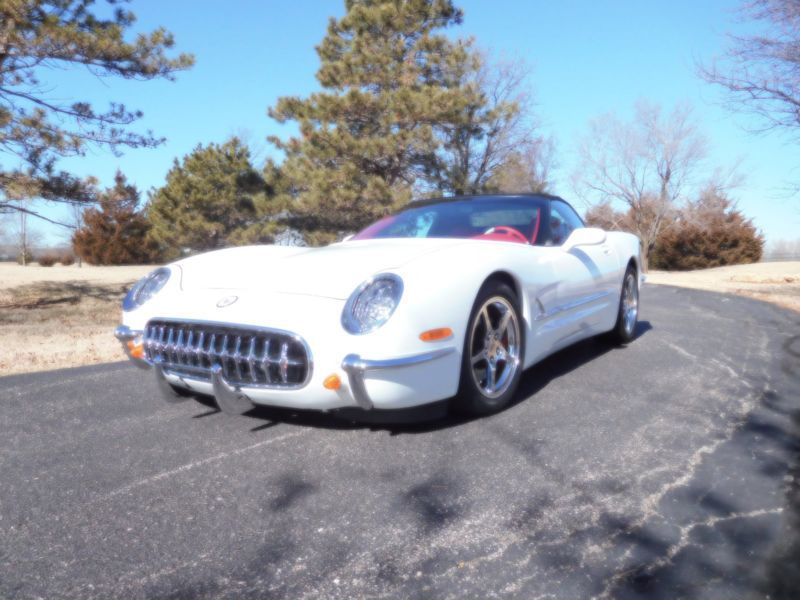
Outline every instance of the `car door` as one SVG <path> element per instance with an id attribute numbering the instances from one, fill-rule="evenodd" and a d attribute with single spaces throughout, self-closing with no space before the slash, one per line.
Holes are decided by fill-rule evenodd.
<path id="1" fill-rule="evenodd" d="M 555 347 L 562 347 L 580 339 L 599 333 L 607 328 L 610 311 L 616 307 L 617 300 L 613 292 L 617 286 L 616 277 L 619 270 L 619 258 L 607 242 L 576 245 L 570 243 L 571 233 L 586 226 L 572 207 L 562 200 L 552 199 L 547 217 L 549 258 L 556 285 L 556 303 L 544 316 Z"/>

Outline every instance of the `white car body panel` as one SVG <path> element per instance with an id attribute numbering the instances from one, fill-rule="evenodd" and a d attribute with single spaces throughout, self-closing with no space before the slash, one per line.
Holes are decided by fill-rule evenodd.
<path id="1" fill-rule="evenodd" d="M 623 277 L 630 260 L 639 266 L 639 241 L 634 235 L 608 232 L 603 243 L 570 247 L 570 239 L 562 246 L 537 246 L 494 240 L 450 239 L 377 239 L 345 242 L 318 249 L 265 246 L 239 247 L 196 256 L 171 264 L 172 275 L 166 286 L 146 304 L 123 314 L 123 325 L 137 333 L 153 318 L 214 322 L 285 330 L 303 337 L 314 360 L 311 378 L 301 390 L 241 388 L 254 404 L 326 410 L 357 405 L 341 362 L 350 353 L 372 360 L 388 360 L 444 349 L 450 353 L 413 367 L 370 371 L 365 380 L 366 389 L 375 409 L 407 408 L 449 398 L 458 391 L 461 358 L 470 313 L 479 288 L 496 272 L 511 277 L 520 295 L 526 342 L 524 367 L 528 367 L 571 343 L 610 330 L 615 324 Z M 375 275 L 389 272 L 400 276 L 404 285 L 403 296 L 392 318 L 377 330 L 360 336 L 347 333 L 340 322 L 346 300 L 361 283 Z M 215 392 L 211 383 L 164 372 L 168 382 L 208 394 Z M 439 327 L 451 327 L 452 338 L 431 343 L 419 340 L 420 332 Z M 334 373 L 345 383 L 336 391 L 324 388 L 323 380 Z M 235 301 L 225 307 L 221 300 L 235 297 Z"/>

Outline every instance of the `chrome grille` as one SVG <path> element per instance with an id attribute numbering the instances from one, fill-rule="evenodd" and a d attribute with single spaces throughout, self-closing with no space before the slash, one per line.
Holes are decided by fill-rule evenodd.
<path id="1" fill-rule="evenodd" d="M 311 376 L 311 358 L 305 342 L 298 336 L 285 331 L 205 322 L 155 319 L 148 322 L 144 331 L 144 348 L 146 360 L 153 362 L 160 358 L 165 369 L 172 373 L 209 381 L 211 367 L 216 364 L 221 366 L 225 380 L 232 385 L 289 389 L 303 387 Z"/>

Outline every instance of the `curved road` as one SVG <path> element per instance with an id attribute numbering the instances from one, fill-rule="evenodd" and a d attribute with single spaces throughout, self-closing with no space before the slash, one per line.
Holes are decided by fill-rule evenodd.
<path id="1" fill-rule="evenodd" d="M 667 287 L 645 286 L 639 337 L 630 347 L 613 349 L 593 340 L 562 352 L 530 370 L 523 379 L 521 401 L 497 416 L 468 422 L 450 420 L 418 427 L 354 426 L 325 416 L 261 411 L 232 419 L 194 401 L 170 406 L 157 401 L 151 377 L 124 363 L 0 379 L 0 597 L 375 597 L 671 597 L 724 598 L 748 596 L 788 597 L 800 588 L 800 316 L 751 300 Z"/>

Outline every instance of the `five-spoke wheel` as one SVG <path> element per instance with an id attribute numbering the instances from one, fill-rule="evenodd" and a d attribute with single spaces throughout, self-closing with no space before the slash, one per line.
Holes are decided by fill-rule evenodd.
<path id="1" fill-rule="evenodd" d="M 473 321 L 470 337 L 471 372 L 475 383 L 488 398 L 495 398 L 503 394 L 511 383 L 519 366 L 520 350 L 520 330 L 515 309 L 506 298 L 498 295 L 485 301 L 478 314 L 478 318 Z"/>
<path id="2" fill-rule="evenodd" d="M 460 391 L 454 403 L 457 410 L 471 414 L 484 414 L 501 409 L 511 400 L 518 386 L 522 369 L 524 337 L 520 322 L 517 297 L 513 289 L 503 282 L 491 280 L 483 286 L 477 297 L 471 314 L 465 342 Z"/>
<path id="3" fill-rule="evenodd" d="M 627 272 L 622 295 L 622 306 L 625 331 L 632 336 L 637 321 L 638 313 L 638 290 L 636 282 L 635 272 Z"/>
<path id="4" fill-rule="evenodd" d="M 638 321 L 639 307 L 639 292 L 637 272 L 633 266 L 629 266 L 623 279 L 617 318 L 616 324 L 609 334 L 611 340 L 616 343 L 621 344 L 626 344 L 634 339 L 636 327 Z"/>

